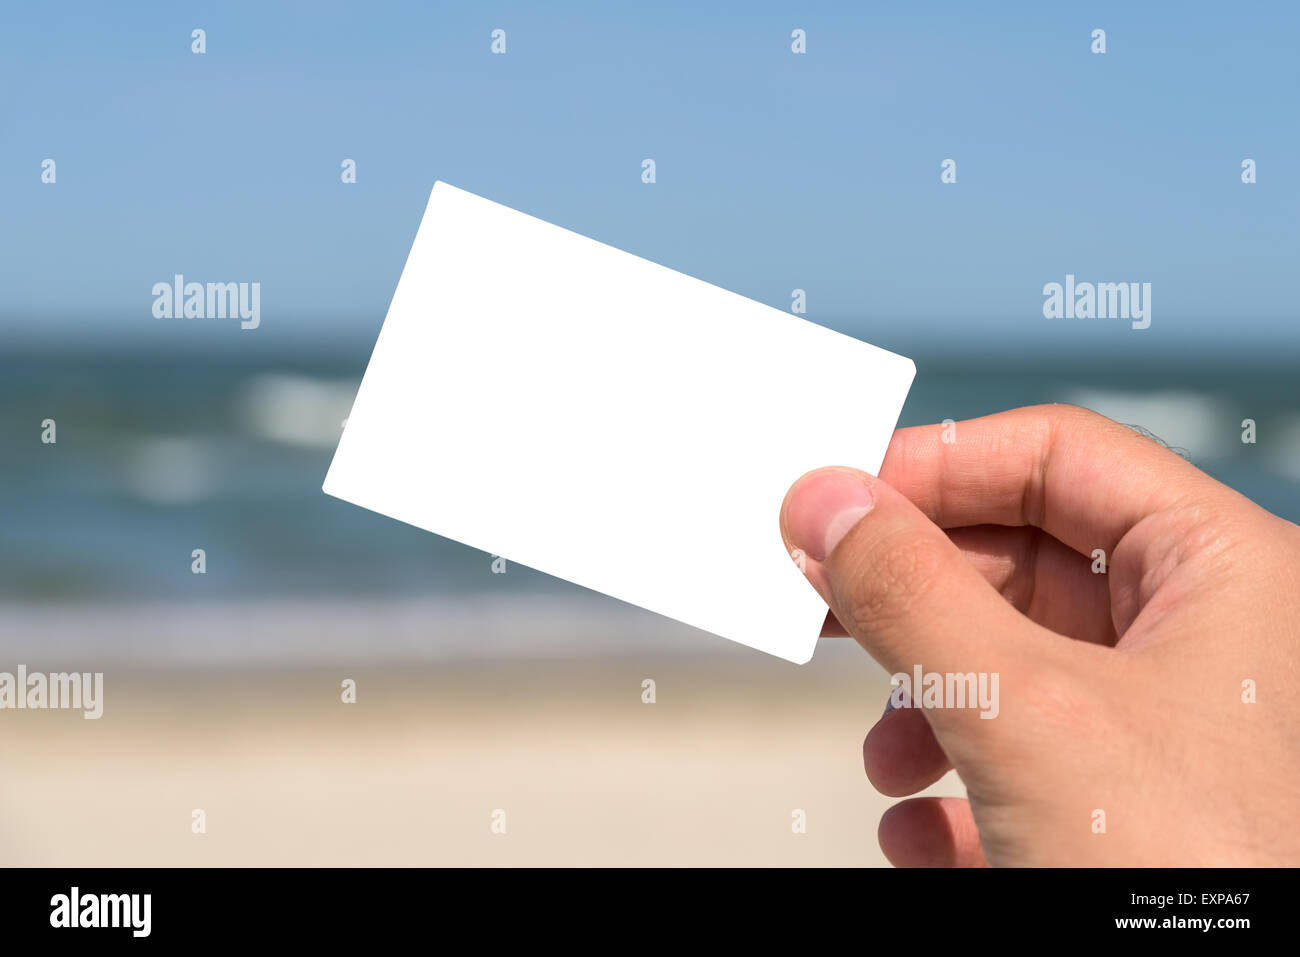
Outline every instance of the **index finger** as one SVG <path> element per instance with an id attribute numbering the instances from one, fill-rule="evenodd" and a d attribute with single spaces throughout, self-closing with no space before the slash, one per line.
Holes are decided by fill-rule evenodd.
<path id="1" fill-rule="evenodd" d="M 1105 417 L 1076 406 L 1043 404 L 950 424 L 912 427 L 895 432 L 879 477 L 901 492 L 942 529 L 985 524 L 1038 527 L 1085 556 L 1098 547 L 1110 550 L 1142 518 L 1205 493 L 1214 481 L 1169 449 Z"/>

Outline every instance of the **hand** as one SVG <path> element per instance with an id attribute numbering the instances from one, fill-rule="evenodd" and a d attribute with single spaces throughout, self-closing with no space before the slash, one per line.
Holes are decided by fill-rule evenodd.
<path id="1" fill-rule="evenodd" d="M 867 735 L 863 750 L 867 776 L 890 797 L 914 794 L 955 766 L 970 799 L 911 799 L 892 807 L 879 823 L 881 848 L 895 865 L 1300 865 L 1300 528 L 1265 511 L 1150 439 L 1089 411 L 1045 405 L 958 423 L 945 443 L 941 425 L 897 431 L 878 478 L 847 468 L 820 469 L 798 479 L 781 507 L 781 535 L 831 609 L 828 628 L 844 627 L 887 671 L 999 675 L 996 718 L 971 707 L 901 708 L 887 712 Z"/>

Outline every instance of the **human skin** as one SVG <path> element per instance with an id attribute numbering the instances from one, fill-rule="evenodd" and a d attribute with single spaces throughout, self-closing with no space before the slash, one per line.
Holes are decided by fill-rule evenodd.
<path id="1" fill-rule="evenodd" d="M 1298 865 L 1300 857 L 1300 528 L 1264 510 L 1150 439 L 1085 409 L 1056 405 L 1020 409 L 950 425 L 897 430 L 878 477 L 839 466 L 812 471 L 795 482 L 781 507 L 781 536 L 831 610 L 826 633 L 849 633 L 889 672 L 999 673 L 998 716 L 983 720 L 978 708 L 903 708 L 886 712 L 862 746 L 867 777 L 880 792 L 893 797 L 912 796 L 955 766 L 970 799 L 912 798 L 891 808 L 880 821 L 879 840 L 888 859 L 899 866 L 1066 865 Z M 1105 550 L 1106 572 L 1094 573 L 1094 550 Z"/>

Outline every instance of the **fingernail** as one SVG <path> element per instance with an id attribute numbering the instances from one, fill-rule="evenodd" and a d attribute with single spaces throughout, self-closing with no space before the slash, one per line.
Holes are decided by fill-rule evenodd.
<path id="1" fill-rule="evenodd" d="M 881 719 L 893 711 L 900 708 L 911 707 L 911 702 L 910 697 L 907 691 L 903 690 L 900 694 L 898 691 L 891 692 L 881 716 Z M 894 699 L 896 694 L 900 697 L 901 703 L 896 705 Z"/>
<path id="2" fill-rule="evenodd" d="M 874 498 L 870 488 L 856 475 L 847 471 L 827 469 L 808 476 L 801 480 L 786 506 L 786 527 L 793 544 L 814 560 L 823 561 L 844 537 L 874 506 Z"/>

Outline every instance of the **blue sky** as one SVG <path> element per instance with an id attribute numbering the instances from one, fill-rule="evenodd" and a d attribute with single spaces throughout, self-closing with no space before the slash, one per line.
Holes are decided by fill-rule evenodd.
<path id="1" fill-rule="evenodd" d="M 263 335 L 289 342 L 374 340 L 434 179 L 440 179 L 784 309 L 794 288 L 807 289 L 809 318 L 892 346 L 962 344 L 999 349 L 1121 348 L 1230 350 L 1248 355 L 1300 348 L 1296 279 L 1300 255 L 1300 15 L 1295 4 L 1026 3 L 1022 4 L 746 3 L 727 4 L 255 3 L 94 3 L 6 5 L 0 16 L 0 222 L 0 343 L 15 337 L 175 343 L 197 333 L 151 315 L 151 286 L 179 272 L 196 281 L 260 281 Z M 1082 280 L 1152 282 L 1153 327 L 1136 333 L 1121 321 L 1044 319 L 1042 286 L 1070 272 Z M 808 53 L 790 53 L 791 29 L 807 30 Z M 492 29 L 506 29 L 507 54 L 490 54 Z M 1240 162 L 1257 160 L 1258 183 L 1241 184 Z M 206 29 L 207 53 L 191 54 L 191 29 Z M 1090 53 L 1092 29 L 1106 29 L 1107 54 Z M 342 159 L 357 161 L 357 184 L 340 183 Z M 57 184 L 40 182 L 42 159 L 56 159 Z M 940 184 L 940 163 L 956 160 L 957 184 Z M 641 183 L 642 159 L 656 159 L 657 183 Z"/>

